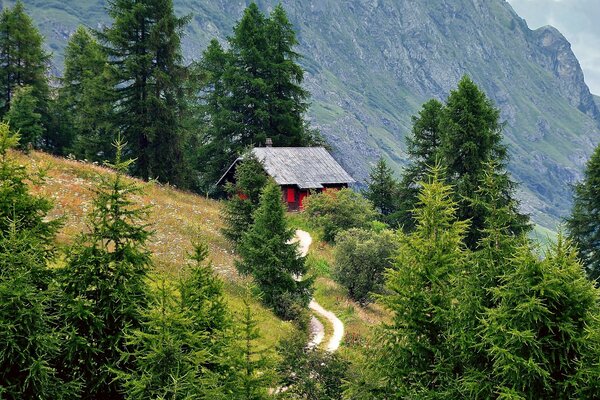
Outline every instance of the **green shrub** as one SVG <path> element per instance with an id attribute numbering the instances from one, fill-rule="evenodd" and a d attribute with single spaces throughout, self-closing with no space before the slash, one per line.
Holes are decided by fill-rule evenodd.
<path id="1" fill-rule="evenodd" d="M 335 268 L 334 275 L 336 280 L 347 289 L 350 297 L 364 305 L 371 301 L 371 293 L 380 292 L 384 281 L 384 271 L 393 266 L 393 257 L 397 247 L 397 243 L 394 233 L 389 230 L 377 232 L 360 229 L 352 229 L 341 233 L 337 237 L 337 245 L 335 249 Z"/>
<path id="2" fill-rule="evenodd" d="M 377 214 L 374 209 L 372 203 L 359 194 L 347 188 L 339 190 L 331 190 L 310 196 L 305 201 L 305 212 L 311 224 L 323 231 L 323 239 L 329 242 L 333 242 L 340 231 L 347 230 L 353 228 L 368 228 L 375 219 Z"/>

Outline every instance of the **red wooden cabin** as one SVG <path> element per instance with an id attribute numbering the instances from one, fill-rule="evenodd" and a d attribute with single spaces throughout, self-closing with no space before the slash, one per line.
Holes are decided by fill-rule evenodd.
<path id="1" fill-rule="evenodd" d="M 329 189 L 336 189 L 343 188 L 354 182 L 352 178 L 323 147 L 258 147 L 251 150 L 256 157 L 262 162 L 266 173 L 274 179 L 280 186 L 282 190 L 282 196 L 290 211 L 301 209 L 303 205 L 303 200 L 311 193 L 316 193 Z M 235 178 L 235 167 L 243 158 L 238 158 L 221 178 L 217 184 L 223 184 L 227 182 L 233 182 Z"/>

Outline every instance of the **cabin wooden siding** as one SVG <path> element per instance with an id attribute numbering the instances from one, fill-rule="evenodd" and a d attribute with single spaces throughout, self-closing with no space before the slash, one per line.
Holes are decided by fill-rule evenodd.
<path id="1" fill-rule="evenodd" d="M 331 185 L 324 184 L 322 189 L 315 189 L 309 190 L 305 189 L 301 189 L 294 185 L 281 185 L 282 193 L 282 198 L 286 205 L 287 205 L 288 211 L 298 211 L 303 209 L 305 199 L 312 194 L 319 193 L 329 190 L 338 190 L 342 188 L 347 188 L 349 184 L 329 184 Z"/>

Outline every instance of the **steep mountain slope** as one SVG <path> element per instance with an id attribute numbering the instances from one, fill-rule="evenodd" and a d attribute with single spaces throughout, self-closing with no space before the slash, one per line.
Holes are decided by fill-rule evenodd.
<path id="1" fill-rule="evenodd" d="M 405 0 L 355 0 L 344 2 L 333 0 L 285 0 L 283 3 L 299 33 L 303 63 L 308 72 L 306 86 L 313 94 L 312 120 L 327 136 L 334 148 L 335 155 L 356 178 L 365 179 L 371 162 L 383 153 L 399 171 L 405 159 L 404 137 L 410 130 L 410 118 L 424 101 L 432 97 L 444 99 L 463 74 L 468 74 L 494 99 L 506 121 L 506 141 L 510 146 L 512 158 L 510 168 L 516 180 L 522 182 L 522 196 L 525 210 L 532 213 L 539 224 L 552 228 L 570 207 L 570 184 L 581 176 L 581 170 L 594 145 L 600 138 L 600 111 L 584 81 L 581 69 L 565 38 L 551 26 L 531 31 L 505 0 L 431 0 L 420 2 Z M 108 21 L 100 0 L 80 0 L 73 2 L 54 0 L 24 0 L 46 37 L 60 64 L 62 46 L 79 22 L 95 28 Z M 225 38 L 249 1 L 211 0 L 175 0 L 179 12 L 194 14 L 184 46 L 188 60 L 198 58 L 211 37 Z M 259 6 L 268 11 L 279 0 L 258 0 Z"/>

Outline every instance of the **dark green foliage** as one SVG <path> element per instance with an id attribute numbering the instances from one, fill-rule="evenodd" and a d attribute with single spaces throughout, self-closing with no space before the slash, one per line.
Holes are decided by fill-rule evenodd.
<path id="1" fill-rule="evenodd" d="M 108 165 L 116 170 L 115 175 L 101 175 L 95 193 L 92 210 L 89 216 L 89 232 L 81 235 L 71 247 L 67 255 L 66 265 L 61 272 L 61 282 L 65 298 L 62 305 L 63 317 L 71 330 L 64 360 L 65 375 L 81 378 L 84 382 L 83 399 L 108 399 L 121 398 L 121 389 L 114 380 L 116 370 L 126 370 L 132 366 L 132 361 L 121 357 L 128 349 L 125 338 L 125 330 L 139 328 L 142 320 L 140 312 L 147 303 L 146 295 L 147 291 L 146 278 L 151 261 L 145 245 L 150 233 L 145 223 L 147 209 L 136 206 L 132 197 L 140 193 L 141 187 L 128 181 L 124 174 L 132 161 L 121 161 L 122 144 L 118 143 L 116 162 Z"/>
<path id="2" fill-rule="evenodd" d="M 102 161 L 114 158 L 114 150 L 112 146 L 116 128 L 113 123 L 113 103 L 115 96 L 115 80 L 108 62 L 108 58 L 103 49 L 86 28 L 80 26 L 71 37 L 65 50 L 65 67 L 58 102 L 64 117 L 68 120 L 71 138 L 69 140 L 72 152 L 78 157 L 93 161 Z"/>
<path id="3" fill-rule="evenodd" d="M 260 400 L 272 398 L 269 393 L 275 382 L 275 377 L 273 373 L 273 362 L 267 355 L 264 349 L 258 348 L 256 342 L 260 335 L 257 322 L 254 318 L 249 302 L 245 302 L 245 308 L 234 333 L 236 339 L 230 351 L 233 381 L 222 391 L 220 397 L 211 397 L 226 400 Z"/>
<path id="4" fill-rule="evenodd" d="M 521 399 L 557 399 L 588 398 L 597 395 L 600 351 L 600 344 L 598 340 L 600 304 L 599 292 L 585 279 L 575 253 L 568 243 L 559 238 L 557 245 L 541 261 L 528 246 L 522 247 L 512 258 L 513 268 L 501 276 L 500 285 L 492 289 L 492 294 L 497 306 L 486 310 L 482 321 L 481 338 L 482 344 L 492 361 L 488 375 L 491 387 L 489 394 L 497 394 L 500 398 Z"/>
<path id="5" fill-rule="evenodd" d="M 429 168 L 438 164 L 442 133 L 442 127 L 440 123 L 444 106 L 441 102 L 433 99 L 424 103 L 417 116 L 411 116 L 413 124 L 411 134 L 407 139 L 407 151 L 409 158 L 409 164 L 404 171 L 398 194 L 398 210 L 395 217 L 406 232 L 414 229 L 415 223 L 412 210 L 417 206 L 420 181 L 424 179 Z"/>
<path id="6" fill-rule="evenodd" d="M 242 261 L 236 264 L 240 273 L 252 275 L 263 295 L 262 300 L 280 316 L 285 319 L 295 319 L 301 316 L 311 297 L 311 288 L 312 280 L 308 279 L 298 281 L 294 278 L 305 274 L 307 269 L 303 257 L 299 257 L 297 243 L 289 243 L 294 236 L 294 231 L 288 227 L 285 215 L 286 210 L 281 195 L 281 189 L 274 181 L 270 181 L 264 189 L 260 199 L 260 204 L 254 215 L 254 223 L 242 238 L 239 248 Z"/>
<path id="7" fill-rule="evenodd" d="M 229 198 L 224 204 L 222 215 L 225 225 L 223 229 L 223 233 L 226 238 L 235 244 L 239 243 L 244 233 L 248 231 L 253 222 L 253 214 L 259 206 L 261 192 L 269 180 L 265 172 L 262 163 L 251 153 L 244 155 L 244 160 L 238 163 L 235 173 L 235 184 L 229 184 L 226 188 Z"/>
<path id="8" fill-rule="evenodd" d="M 157 0 L 145 2 L 134 0 L 109 0 L 108 5 L 108 13 L 113 19 L 112 25 L 104 29 L 99 38 L 105 46 L 116 77 L 117 89 L 116 98 L 117 112 L 115 118 L 118 128 L 131 145 L 130 152 L 136 159 L 134 170 L 135 174 L 145 179 L 153 178 L 180 186 L 186 185 L 186 173 L 182 147 L 185 137 L 180 120 L 182 108 L 185 104 L 183 97 L 183 83 L 186 73 L 182 60 L 180 41 L 190 17 L 177 18 L 174 13 L 172 0 Z"/>
<path id="9" fill-rule="evenodd" d="M 399 233 L 399 249 L 394 269 L 389 270 L 386 279 L 386 294 L 381 297 L 382 303 L 393 313 L 392 322 L 385 325 L 378 333 L 370 349 L 366 368 L 356 385 L 351 385 L 347 393 L 348 398 L 357 399 L 408 398 L 456 398 L 449 390 L 453 380 L 454 355 L 446 335 L 448 326 L 452 323 L 452 282 L 454 273 L 463 269 L 467 261 L 467 254 L 463 248 L 463 238 L 468 226 L 465 222 L 457 222 L 455 216 L 457 205 L 453 202 L 451 189 L 443 183 L 438 170 L 434 171 L 428 183 L 424 183 L 419 198 L 420 203 L 414 214 L 417 222 L 415 231 L 409 234 Z"/>
<path id="10" fill-rule="evenodd" d="M 59 223 L 55 220 L 47 221 L 50 201 L 30 195 L 26 181 L 37 179 L 28 174 L 24 167 L 12 160 L 8 151 L 18 143 L 18 135 L 11 133 L 7 124 L 0 124 L 0 232 L 0 399 L 32 399 L 47 398 L 60 399 L 75 398 L 77 386 L 60 379 L 54 363 L 61 350 L 61 334 L 52 301 L 55 296 L 55 289 L 50 287 L 52 274 L 46 265 L 52 256 L 53 240 Z"/>
<path id="11" fill-rule="evenodd" d="M 485 210 L 475 208 L 470 200 L 480 185 L 483 172 L 490 166 L 494 168 L 494 173 L 501 177 L 502 188 L 498 201 L 505 204 L 514 202 L 514 184 L 507 175 L 505 171 L 508 156 L 506 148 L 502 143 L 502 125 L 499 121 L 500 113 L 482 91 L 467 77 L 463 77 L 456 90 L 451 92 L 447 100 L 442 121 L 444 128 L 441 150 L 443 162 L 447 169 L 448 178 L 454 187 L 459 206 L 457 213 L 459 219 L 470 219 L 471 226 L 466 239 L 467 246 L 474 248 L 481 237 L 480 231 L 484 226 L 486 217 Z M 520 214 L 515 206 L 514 220 L 510 224 L 512 233 L 518 235 L 529 230 L 528 216 Z"/>
<path id="12" fill-rule="evenodd" d="M 43 38 L 35 26 L 32 20 L 25 12 L 23 2 L 18 0 L 12 9 L 7 7 L 4 8 L 0 17 L 0 67 L 0 116 L 8 112 L 16 88 L 23 86 L 32 86 L 32 95 L 37 101 L 37 112 L 45 116 L 49 92 L 47 74 L 50 56 L 43 48 Z"/>
<path id="13" fill-rule="evenodd" d="M 376 218 L 376 213 L 371 203 L 359 194 L 347 188 L 337 190 L 328 190 L 322 193 L 310 195 L 304 202 L 304 211 L 313 225 L 323 231 L 323 239 L 329 242 L 333 242 L 339 232 L 353 228 L 368 228 Z"/>
<path id="14" fill-rule="evenodd" d="M 40 245 L 32 235 L 14 229 L 10 232 L 0 235 L 0 321 L 0 398 L 5 399 L 74 399 L 77 392 L 77 384 L 67 384 L 60 378 L 54 363 L 60 354 L 62 335 L 55 326 L 59 326 L 54 309 L 51 305 L 52 291 L 39 289 L 39 275 L 47 269 L 45 254 L 39 252 Z"/>
<path id="15" fill-rule="evenodd" d="M 339 400 L 342 395 L 342 383 L 345 378 L 349 363 L 336 353 L 327 352 L 317 348 L 306 348 L 306 335 L 300 334 L 284 340 L 278 346 L 278 352 L 282 361 L 277 367 L 281 379 L 279 387 L 286 388 L 281 396 L 285 399 L 326 400 Z"/>
<path id="16" fill-rule="evenodd" d="M 10 107 L 8 111 L 4 116 L 4 120 L 10 124 L 11 128 L 19 133 L 20 137 L 20 147 L 26 149 L 30 146 L 39 147 L 44 130 L 41 119 L 42 117 L 40 113 L 36 112 L 38 108 L 37 101 L 33 94 L 33 88 L 30 86 L 19 87 L 14 89 L 13 95 Z"/>
<path id="17" fill-rule="evenodd" d="M 395 253 L 397 247 L 396 238 L 393 232 L 388 230 L 377 232 L 360 229 L 352 229 L 340 233 L 336 238 L 335 257 L 335 279 L 348 290 L 349 297 L 364 305 L 372 300 L 371 293 L 380 293 L 383 285 L 385 270 L 392 267 Z"/>
<path id="18" fill-rule="evenodd" d="M 241 19 L 234 28 L 232 37 L 228 38 L 229 49 L 225 52 L 216 40 L 212 41 L 199 64 L 200 73 L 206 77 L 200 95 L 204 103 L 205 120 L 208 124 L 204 146 L 200 151 L 208 162 L 201 167 L 204 185 L 214 184 L 237 155 L 249 146 L 264 145 L 267 138 L 272 138 L 274 146 L 304 146 L 312 143 L 315 135 L 303 118 L 308 106 L 308 94 L 301 86 L 305 71 L 296 63 L 300 57 L 293 49 L 297 44 L 296 35 L 282 6 L 278 5 L 267 18 L 261 11 L 253 1 L 245 11 Z"/>
<path id="19" fill-rule="evenodd" d="M 398 182 L 394 179 L 392 171 L 382 156 L 371 170 L 369 184 L 364 195 L 382 215 L 385 222 L 385 218 L 396 211 L 398 202 Z"/>
<path id="20" fill-rule="evenodd" d="M 577 246 L 580 259 L 590 279 L 597 281 L 600 276 L 600 227 L 600 146 L 596 148 L 594 153 L 587 164 L 583 181 L 575 185 L 574 192 L 574 202 L 572 211 L 570 216 L 567 220 L 567 227 L 569 231 L 569 235 Z"/>
<path id="21" fill-rule="evenodd" d="M 135 349 L 132 355 L 135 361 L 134 369 L 119 373 L 128 399 L 186 399 L 201 398 L 204 386 L 213 386 L 217 376 L 210 371 L 201 368 L 208 363 L 209 355 L 205 343 L 210 337 L 209 333 L 197 328 L 194 320 L 203 318 L 190 313 L 190 308 L 183 308 L 173 286 L 163 280 L 158 285 L 151 297 L 150 308 L 143 313 L 142 328 L 134 331 L 127 339 L 128 347 Z"/>
<path id="22" fill-rule="evenodd" d="M 15 223 L 17 231 L 26 230 L 34 237 L 48 244 L 54 236 L 59 225 L 59 221 L 46 221 L 46 217 L 52 206 L 50 201 L 42 197 L 31 196 L 28 189 L 28 181 L 39 182 L 43 176 L 30 175 L 27 171 L 25 166 L 19 164 L 10 157 L 9 149 L 18 145 L 19 135 L 11 132 L 9 125 L 5 123 L 0 123 L 0 232 L 7 233 L 11 224 Z"/>
<path id="23" fill-rule="evenodd" d="M 413 136 L 409 141 L 408 151 L 412 161 L 404 175 L 401 186 L 400 219 L 406 231 L 410 231 L 414 224 L 411 210 L 415 208 L 419 182 L 426 174 L 428 168 L 439 162 L 446 168 L 448 181 L 454 188 L 454 196 L 458 204 L 457 217 L 461 220 L 470 220 L 470 226 L 465 242 L 472 249 L 476 248 L 485 225 L 486 209 L 477 206 L 473 201 L 473 197 L 482 182 L 483 176 L 491 167 L 493 174 L 497 175 L 497 182 L 502 185 L 496 200 L 503 205 L 509 205 L 514 209 L 513 218 L 509 225 L 512 233 L 517 236 L 530 230 L 529 217 L 518 212 L 518 204 L 514 198 L 515 184 L 506 173 L 507 153 L 506 147 L 502 143 L 502 125 L 499 120 L 500 112 L 472 80 L 465 76 L 460 81 L 456 90 L 452 90 L 444 105 L 434 99 L 425 104 L 418 117 L 413 118 Z"/>

